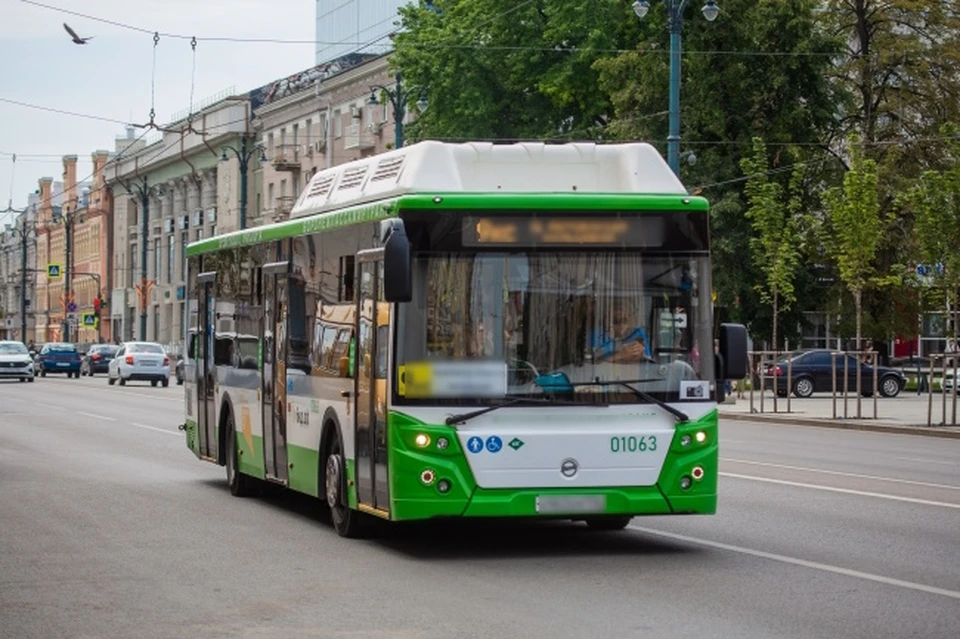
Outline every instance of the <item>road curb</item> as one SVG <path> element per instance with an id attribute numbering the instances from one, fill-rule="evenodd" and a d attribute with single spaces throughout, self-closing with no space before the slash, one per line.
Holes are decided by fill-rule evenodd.
<path id="1" fill-rule="evenodd" d="M 748 414 L 720 412 L 720 418 L 761 423 L 774 423 L 791 425 L 853 430 L 934 437 L 953 439 L 960 439 L 960 430 L 948 430 L 923 426 L 895 425 L 879 423 L 872 423 L 868 421 L 820 419 L 814 418 L 801 418 L 772 413 L 767 416 Z"/>

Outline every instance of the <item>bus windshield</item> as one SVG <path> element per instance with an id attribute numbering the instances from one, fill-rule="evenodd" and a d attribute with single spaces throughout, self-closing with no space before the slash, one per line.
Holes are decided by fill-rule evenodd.
<path id="1" fill-rule="evenodd" d="M 709 260 L 705 255 L 657 254 L 611 251 L 575 253 L 571 252 L 445 253 L 419 254 L 414 261 L 415 295 L 412 302 L 401 306 L 397 342 L 398 382 L 395 388 L 400 401 L 476 402 L 497 397 L 538 397 L 560 393 L 565 399 L 590 403 L 643 403 L 638 394 L 617 381 L 625 381 L 662 401 L 710 400 L 710 382 L 713 378 L 713 346 L 711 337 Z M 425 369 L 430 382 L 424 385 L 417 382 Z"/>

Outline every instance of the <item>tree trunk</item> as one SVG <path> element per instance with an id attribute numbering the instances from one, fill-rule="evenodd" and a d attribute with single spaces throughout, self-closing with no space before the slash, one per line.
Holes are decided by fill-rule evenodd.
<path id="1" fill-rule="evenodd" d="M 776 372 L 778 348 L 777 331 L 778 309 L 778 291 L 775 285 L 773 288 L 773 319 L 772 334 L 773 350 L 774 354 L 773 359 L 773 370 Z M 773 384 L 774 386 L 774 413 L 778 412 L 778 394 L 779 382 L 775 375 Z M 787 387 L 787 393 L 791 390 Z"/>
<path id="2" fill-rule="evenodd" d="M 857 288 L 854 294 L 855 298 L 856 326 L 855 350 L 857 354 L 856 361 L 856 383 L 857 405 L 857 419 L 861 419 L 862 379 L 862 368 L 860 359 L 862 326 L 862 288 Z"/>

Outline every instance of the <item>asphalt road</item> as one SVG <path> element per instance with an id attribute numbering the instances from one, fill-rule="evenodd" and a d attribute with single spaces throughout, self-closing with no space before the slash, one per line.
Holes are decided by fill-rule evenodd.
<path id="1" fill-rule="evenodd" d="M 636 519 L 623 533 L 596 533 L 576 524 L 410 526 L 379 531 L 371 540 L 339 539 L 308 499 L 288 494 L 236 500 L 226 490 L 222 469 L 193 459 L 175 425 L 181 422 L 182 388 L 109 387 L 103 378 L 72 380 L 48 378 L 29 384 L 0 382 L 0 637 L 537 637 L 760 637 L 925 637 L 960 637 L 960 441 L 803 427 L 725 422 L 722 427 L 721 511 L 714 517 Z"/>

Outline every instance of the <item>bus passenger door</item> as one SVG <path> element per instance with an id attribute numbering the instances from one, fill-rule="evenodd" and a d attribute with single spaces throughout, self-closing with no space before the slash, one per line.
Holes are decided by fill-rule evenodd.
<path id="1" fill-rule="evenodd" d="M 286 441 L 286 366 L 287 354 L 286 323 L 288 314 L 287 305 L 287 273 L 288 263 L 284 261 L 265 265 L 262 270 L 262 284 L 264 311 L 261 327 L 262 358 L 261 405 L 263 428 L 263 446 L 266 478 L 286 484 L 288 476 Z"/>
<path id="2" fill-rule="evenodd" d="M 385 517 L 389 517 L 389 479 L 387 461 L 386 384 L 388 327 L 390 319 L 389 305 L 384 302 L 382 293 L 383 249 L 359 252 L 357 274 L 358 284 L 356 288 L 358 305 L 356 335 L 355 407 L 356 479 L 358 502 L 363 510 Z"/>
<path id="3" fill-rule="evenodd" d="M 197 275 L 198 290 L 198 311 L 197 315 L 198 329 L 195 336 L 196 341 L 195 360 L 197 407 L 197 430 L 199 455 L 203 459 L 216 460 L 218 447 L 216 436 L 216 416 L 214 380 L 214 346 L 215 326 L 213 289 L 216 276 L 216 272 L 208 272 Z"/>

